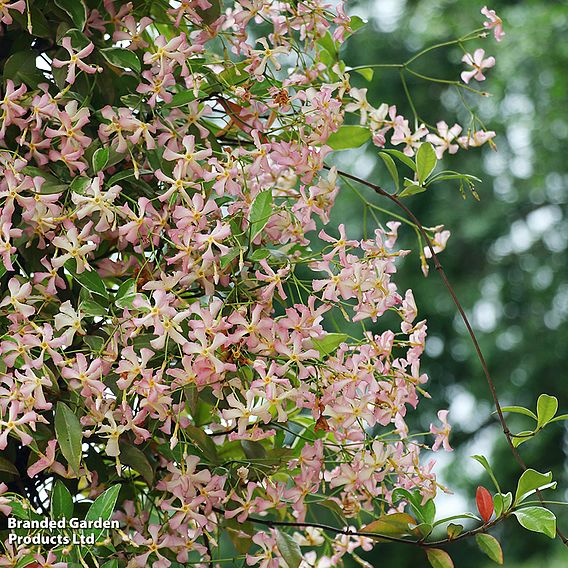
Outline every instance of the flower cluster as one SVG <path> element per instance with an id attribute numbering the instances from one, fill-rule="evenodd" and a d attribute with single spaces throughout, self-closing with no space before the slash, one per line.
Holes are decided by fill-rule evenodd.
<path id="1" fill-rule="evenodd" d="M 324 163 L 334 148 L 326 142 L 340 131 L 346 113 L 357 112 L 378 146 L 402 144 L 409 157 L 427 139 L 441 154 L 484 143 L 495 133 L 479 132 L 459 138 L 462 128 L 439 122 L 436 134 L 421 126 L 414 132 L 393 105 L 370 106 L 364 89 L 350 88 L 347 72 L 324 65 L 323 37 L 337 45 L 353 32 L 341 2 L 333 9 L 321 0 L 284 3 L 242 0 L 226 7 L 212 0 L 152 3 L 156 11 L 140 16 L 146 3 L 103 1 L 104 8 L 70 12 L 46 56 L 51 68 L 34 72 L 4 77 L 0 122 L 0 252 L 3 260 L 0 316 L 6 331 L 0 341 L 0 449 L 10 455 L 22 450 L 29 458 L 24 472 L 32 487 L 56 479 L 92 499 L 117 483 L 122 487 L 115 517 L 123 524 L 120 534 L 111 535 L 113 555 L 122 565 L 166 568 L 174 562 L 208 566 L 222 528 L 249 565 L 280 566 L 286 552 L 281 531 L 252 529 L 271 517 L 302 523 L 316 501 L 358 526 L 362 515 L 404 510 L 409 499 L 394 499 L 396 488 L 415 493 L 425 504 L 438 490 L 432 462 L 420 462 L 421 443 L 410 435 L 405 413 L 417 406 L 427 378 L 419 366 L 427 334 L 410 290 L 400 292 L 394 280 L 397 259 L 410 252 L 395 247 L 400 223 L 388 222 L 363 239 L 349 239 L 342 224 L 338 236 L 327 226 L 339 186 L 337 169 Z M 359 546 L 369 550 L 373 541 L 346 533 L 335 538 L 308 529 L 295 537 L 304 551 L 302 567 L 320 560 L 336 567 Z M 330 331 L 334 317 L 375 324 L 388 310 L 399 320 L 395 328 L 380 332 L 367 330 L 358 337 Z M 34 34 L 17 15 L 26 9 L 23 1 L 0 7 L 9 34 Z M 69 550 L 33 548 L 37 565 L 67 566 Z M 440 411 L 434 446 L 449 449 L 446 411 Z M 3 514 L 30 495 L 0 499 Z M 71 434 L 63 435 L 57 420 L 65 414 Z M 443 248 L 450 233 L 438 231 L 437 251 Z M 16 563 L 30 550 L 9 548 Z M 480 71 L 489 63 L 473 58 Z"/>

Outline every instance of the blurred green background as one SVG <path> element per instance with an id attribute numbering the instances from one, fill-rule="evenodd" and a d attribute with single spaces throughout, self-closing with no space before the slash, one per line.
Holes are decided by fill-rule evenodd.
<path id="1" fill-rule="evenodd" d="M 568 2 L 560 0 L 502 0 L 488 5 L 504 19 L 506 38 L 499 44 L 492 38 L 467 43 L 468 52 L 480 46 L 497 59 L 496 67 L 488 71 L 486 83 L 471 83 L 492 94 L 486 99 L 461 93 L 490 130 L 496 130 L 497 152 L 487 146 L 449 157 L 443 164 L 448 168 L 472 174 L 484 179 L 477 189 L 482 201 L 463 199 L 455 185 L 444 183 L 405 201 L 427 227 L 443 223 L 453 232 L 447 250 L 440 256 L 446 271 L 473 323 L 503 403 L 534 407 L 540 392 L 557 396 L 562 414 L 568 412 L 568 326 L 568 283 L 566 203 L 568 199 Z M 514 491 L 520 471 L 509 452 L 496 421 L 481 368 L 449 296 L 434 269 L 428 279 L 422 277 L 416 252 L 405 260 L 397 281 L 400 288 L 413 287 L 421 318 L 428 318 L 429 336 L 424 366 L 430 377 L 429 390 L 434 400 L 422 400 L 421 421 L 416 427 L 426 431 L 438 408 L 450 408 L 454 454 L 436 454 L 440 478 L 456 492 L 439 500 L 439 511 L 444 514 L 476 509 L 473 499 L 478 484 L 494 489 L 482 468 L 468 456 L 481 453 L 489 458 L 503 488 Z M 430 44 L 454 39 L 482 25 L 481 0 L 364 0 L 349 3 L 350 15 L 360 15 L 370 22 L 344 45 L 342 55 L 350 66 L 368 63 L 400 63 Z M 493 533 L 502 541 L 507 568 L 568 567 L 568 550 L 557 541 L 523 530 L 512 518 Z M 567 465 L 568 439 L 565 423 L 556 423 L 519 448 L 529 465 L 543 472 L 552 468 L 559 490 L 549 493 L 551 499 L 568 500 Z M 409 86 L 420 118 L 431 125 L 440 120 L 468 125 L 470 116 L 455 88 L 409 78 Z M 377 70 L 370 84 L 352 72 L 353 83 L 368 88 L 370 104 L 397 103 L 399 112 L 412 118 L 397 71 Z M 338 165 L 392 190 L 375 146 L 365 150 L 342 152 L 337 159 Z M 455 46 L 427 54 L 414 68 L 435 78 L 460 79 L 462 50 Z M 423 552 L 380 543 L 372 553 L 360 555 L 374 566 L 417 567 L 428 565 Z M 348 235 L 353 239 L 362 236 L 363 206 L 358 197 L 347 188 L 342 191 L 336 209 L 335 223 L 348 219 Z M 457 568 L 475 568 L 494 565 L 479 552 L 473 541 L 448 548 Z M 568 507 L 552 507 L 564 532 L 568 532 Z M 529 427 L 524 416 L 508 415 L 513 432 Z M 401 241 L 414 246 L 412 230 L 405 230 Z M 365 197 L 382 206 L 389 206 L 364 188 Z"/>

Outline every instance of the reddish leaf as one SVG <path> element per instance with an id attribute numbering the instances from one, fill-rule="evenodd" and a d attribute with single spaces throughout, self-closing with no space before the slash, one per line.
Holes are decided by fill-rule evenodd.
<path id="1" fill-rule="evenodd" d="M 485 523 L 487 523 L 491 517 L 493 513 L 494 509 L 493 498 L 489 491 L 482 486 L 478 486 L 476 493 L 476 502 L 478 510 L 481 516 Z"/>

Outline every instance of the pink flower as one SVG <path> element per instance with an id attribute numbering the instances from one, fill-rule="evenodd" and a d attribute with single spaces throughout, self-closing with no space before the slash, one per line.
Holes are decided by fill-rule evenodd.
<path id="1" fill-rule="evenodd" d="M 21 314 L 26 319 L 32 316 L 35 312 L 35 308 L 27 304 L 32 288 L 30 283 L 21 284 L 17 278 L 13 277 L 8 283 L 9 296 L 6 296 L 0 303 L 0 307 L 2 307 L 10 305 L 15 312 Z"/>
<path id="2" fill-rule="evenodd" d="M 29 477 L 33 477 L 42 471 L 48 468 L 55 463 L 55 450 L 57 443 L 57 439 L 49 440 L 46 450 L 46 454 L 39 453 L 40 458 L 28 468 L 27 473 Z"/>
<path id="3" fill-rule="evenodd" d="M 448 410 L 440 410 L 437 414 L 438 418 L 442 423 L 442 427 L 437 427 L 432 424 L 430 426 L 430 432 L 436 435 L 435 441 L 432 447 L 432 451 L 437 451 L 442 445 L 445 451 L 453 451 L 449 443 L 449 435 L 451 430 L 451 426 L 447 423 Z"/>
<path id="4" fill-rule="evenodd" d="M 75 52 L 72 46 L 70 37 L 67 36 L 62 39 L 62 45 L 69 53 L 71 59 L 64 61 L 53 59 L 52 63 L 53 67 L 60 68 L 66 65 L 69 66 L 66 78 L 66 82 L 72 84 L 75 80 L 77 67 L 81 70 L 89 74 L 93 74 L 101 70 L 98 66 L 88 65 L 81 60 L 92 53 L 95 46 L 91 41 L 85 48 Z"/>
<path id="5" fill-rule="evenodd" d="M 456 124 L 450 128 L 445 121 L 439 121 L 436 126 L 439 134 L 428 134 L 426 138 L 427 141 L 435 145 L 436 158 L 441 159 L 446 149 L 450 154 L 454 154 L 458 151 L 459 147 L 458 143 L 453 143 L 462 131 L 462 127 L 460 125 Z"/>
<path id="6" fill-rule="evenodd" d="M 475 50 L 473 55 L 466 53 L 462 58 L 462 62 L 463 62 L 473 67 L 473 69 L 469 71 L 462 71 L 461 76 L 462 80 L 467 84 L 472 78 L 478 81 L 482 81 L 486 78 L 483 73 L 483 70 L 493 67 L 495 64 L 495 58 L 492 56 L 484 59 L 485 51 L 481 48 Z"/>
<path id="7" fill-rule="evenodd" d="M 0 450 L 6 449 L 8 436 L 11 432 L 20 439 L 21 443 L 25 446 L 30 444 L 33 440 L 32 436 L 20 427 L 28 423 L 32 429 L 35 430 L 35 423 L 38 417 L 34 411 L 30 411 L 24 412 L 23 402 L 12 401 L 9 408 L 7 417 L 0 419 Z"/>
<path id="8" fill-rule="evenodd" d="M 258 270 L 256 272 L 256 278 L 260 281 L 269 283 L 268 285 L 262 288 L 261 296 L 264 301 L 270 301 L 273 296 L 275 288 L 283 300 L 287 298 L 282 285 L 283 279 L 290 273 L 290 267 L 286 267 L 279 269 L 275 272 L 264 259 L 259 262 L 265 273 L 264 274 Z"/>
<path id="9" fill-rule="evenodd" d="M 13 19 L 8 10 L 15 10 L 23 14 L 25 10 L 26 4 L 25 0 L 19 0 L 10 4 L 5 1 L 0 3 L 0 13 L 1 17 L 0 22 L 4 23 L 8 25 L 12 24 Z"/>
<path id="10" fill-rule="evenodd" d="M 493 29 L 494 36 L 497 42 L 500 42 L 505 34 L 503 30 L 502 21 L 496 14 L 496 12 L 487 8 L 487 6 L 485 6 L 481 9 L 481 13 L 487 17 L 489 21 L 484 22 L 484 27 L 489 30 Z"/>

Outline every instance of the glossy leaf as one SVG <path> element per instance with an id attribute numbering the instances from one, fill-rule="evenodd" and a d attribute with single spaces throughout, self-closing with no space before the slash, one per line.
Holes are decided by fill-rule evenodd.
<path id="1" fill-rule="evenodd" d="M 107 61 L 112 65 L 119 68 L 127 70 L 132 70 L 138 73 L 141 71 L 141 64 L 139 59 L 135 53 L 127 49 L 115 47 L 101 49 L 100 52 Z"/>
<path id="2" fill-rule="evenodd" d="M 137 294 L 136 289 L 136 283 L 134 279 L 128 279 L 120 285 L 115 295 L 115 305 L 120 308 L 133 308 L 133 302 Z"/>
<path id="3" fill-rule="evenodd" d="M 298 568 L 302 561 L 302 554 L 299 546 L 291 535 L 283 531 L 278 530 L 276 534 L 276 540 L 278 549 L 289 568 Z"/>
<path id="4" fill-rule="evenodd" d="M 364 68 L 354 69 L 354 71 L 364 77 L 367 81 L 371 82 L 373 79 L 374 73 L 374 69 L 371 67 L 362 67 Z"/>
<path id="5" fill-rule="evenodd" d="M 441 549 L 431 548 L 426 549 L 426 554 L 429 562 L 432 568 L 455 568 L 452 560 L 448 553 Z"/>
<path id="6" fill-rule="evenodd" d="M 556 397 L 545 394 L 541 394 L 538 399 L 537 404 L 537 416 L 538 418 L 537 427 L 541 428 L 547 424 L 556 414 L 558 409 L 558 401 Z"/>
<path id="7" fill-rule="evenodd" d="M 500 408 L 504 412 L 508 412 L 520 414 L 525 415 L 534 419 L 535 420 L 537 420 L 537 417 L 533 412 L 526 408 L 519 406 L 505 406 Z"/>
<path id="8" fill-rule="evenodd" d="M 108 293 L 104 282 L 95 269 L 88 270 L 78 273 L 76 269 L 76 264 L 75 260 L 71 259 L 65 263 L 65 268 L 73 277 L 78 283 L 92 293 L 108 298 Z"/>
<path id="9" fill-rule="evenodd" d="M 449 523 L 447 527 L 447 534 L 449 539 L 453 539 L 460 535 L 463 531 L 464 528 L 463 525 L 451 523 Z"/>
<path id="10" fill-rule="evenodd" d="M 5 61 L 2 74 L 4 79 L 12 79 L 16 85 L 24 83 L 34 88 L 40 83 L 45 82 L 45 77 L 41 71 L 37 69 L 34 57 L 31 56 L 30 51 L 20 51 L 13 54 Z"/>
<path id="11" fill-rule="evenodd" d="M 55 4 L 66 12 L 70 17 L 76 27 L 81 31 L 83 30 L 87 19 L 87 12 L 85 4 L 83 0 L 54 0 Z"/>
<path id="12" fill-rule="evenodd" d="M 113 513 L 120 490 L 120 485 L 113 485 L 96 498 L 96 499 L 91 505 L 85 517 L 85 520 L 90 521 L 94 521 L 98 519 L 104 520 L 110 520 Z M 84 534 L 95 534 L 95 542 L 106 529 L 98 528 L 90 528 L 88 529 L 84 529 Z"/>
<path id="13" fill-rule="evenodd" d="M 493 498 L 489 492 L 486 488 L 482 486 L 478 486 L 476 493 L 476 503 L 479 513 L 486 524 L 489 521 L 494 511 Z"/>
<path id="14" fill-rule="evenodd" d="M 148 485 L 152 484 L 154 477 L 154 471 L 146 455 L 138 448 L 132 444 L 124 442 L 120 444 L 120 462 L 130 467 L 141 475 L 148 484 Z"/>
<path id="15" fill-rule="evenodd" d="M 532 431 L 522 431 L 512 437 L 512 442 L 514 447 L 517 447 L 533 438 L 536 432 Z"/>
<path id="16" fill-rule="evenodd" d="M 14 476 L 18 476 L 20 475 L 18 469 L 11 462 L 6 459 L 2 457 L 0 457 L 0 472 L 9 474 Z"/>
<path id="17" fill-rule="evenodd" d="M 410 526 L 416 527 L 417 523 L 415 518 L 406 513 L 392 513 L 394 514 L 383 515 L 362 528 L 362 532 L 375 533 L 378 535 L 394 536 L 398 536 L 416 534 L 415 530 L 410 528 Z"/>
<path id="18" fill-rule="evenodd" d="M 51 494 L 51 503 L 50 508 L 51 518 L 56 519 L 66 518 L 69 519 L 73 517 L 74 506 L 72 497 L 67 487 L 61 480 L 57 480 L 54 485 Z"/>
<path id="19" fill-rule="evenodd" d="M 392 156 L 393 156 L 406 165 L 413 171 L 416 172 L 416 166 L 413 160 L 408 156 L 407 156 L 402 152 L 398 150 L 391 149 L 387 149 L 383 151 L 387 153 Z"/>
<path id="20" fill-rule="evenodd" d="M 492 560 L 498 564 L 502 565 L 504 560 L 503 555 L 502 549 L 499 542 L 492 535 L 481 533 L 476 535 L 476 540 L 477 544 L 482 551 Z"/>
<path id="21" fill-rule="evenodd" d="M 537 532 L 542 533 L 551 538 L 556 538 L 556 516 L 550 511 L 543 507 L 526 507 L 512 512 L 514 514 L 521 526 L 533 532 Z"/>
<path id="22" fill-rule="evenodd" d="M 250 209 L 249 217 L 251 241 L 261 232 L 268 222 L 272 213 L 273 205 L 272 191 L 266 190 L 259 193 L 256 197 Z"/>
<path id="23" fill-rule="evenodd" d="M 515 505 L 521 502 L 529 496 L 536 492 L 537 489 L 540 489 L 550 485 L 552 481 L 552 472 L 548 472 L 544 474 L 532 469 L 527 469 L 521 476 L 518 483 L 514 501 Z"/>
<path id="24" fill-rule="evenodd" d="M 96 174 L 103 171 L 109 160 L 109 148 L 103 147 L 104 148 L 99 148 L 95 151 L 93 155 L 92 162 L 93 172 Z"/>
<path id="25" fill-rule="evenodd" d="M 385 164 L 390 175 L 393 180 L 397 193 L 399 190 L 400 185 L 399 180 L 399 176 L 397 168 L 395 163 L 392 157 L 388 153 L 384 152 L 380 152 L 379 155 Z"/>
<path id="26" fill-rule="evenodd" d="M 512 504 L 513 499 L 512 498 L 512 494 L 509 492 L 505 494 L 499 493 L 494 494 L 494 502 L 495 516 L 500 517 L 504 512 L 508 511 Z"/>
<path id="27" fill-rule="evenodd" d="M 404 189 L 399 193 L 399 197 L 408 197 L 426 191 L 426 187 L 421 185 L 414 181 L 404 177 Z"/>
<path id="28" fill-rule="evenodd" d="M 82 427 L 79 420 L 71 409 L 64 402 L 58 402 L 55 415 L 55 431 L 59 446 L 63 455 L 74 472 L 78 473 L 82 455 Z"/>
<path id="29" fill-rule="evenodd" d="M 312 341 L 313 345 L 319 352 L 322 358 L 332 353 L 336 350 L 339 345 L 347 340 L 349 336 L 345 334 L 341 333 L 328 333 L 321 339 L 313 339 Z"/>
<path id="30" fill-rule="evenodd" d="M 356 125 L 343 125 L 329 137 L 326 143 L 329 146 L 334 150 L 341 150 L 357 148 L 367 142 L 371 137 L 371 133 L 368 128 Z"/>
<path id="31" fill-rule="evenodd" d="M 488 461 L 484 456 L 480 455 L 473 455 L 471 457 L 481 464 L 488 474 L 493 482 L 498 491 L 501 491 L 498 482 Z"/>
<path id="32" fill-rule="evenodd" d="M 97 316 L 101 317 L 107 315 L 107 311 L 105 307 L 99 304 L 92 299 L 82 300 L 79 306 L 79 311 L 88 316 Z"/>
<path id="33" fill-rule="evenodd" d="M 424 182 L 432 172 L 436 166 L 437 162 L 437 157 L 432 145 L 427 142 L 421 144 L 416 153 L 416 170 L 418 177 L 419 184 L 423 184 Z"/>

